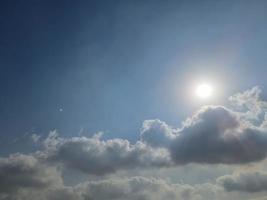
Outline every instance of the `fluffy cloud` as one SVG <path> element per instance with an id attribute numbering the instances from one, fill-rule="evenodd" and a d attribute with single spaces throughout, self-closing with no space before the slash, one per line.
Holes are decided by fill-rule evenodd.
<path id="1" fill-rule="evenodd" d="M 222 185 L 225 189 L 227 191 L 240 191 L 252 193 L 257 192 L 267 191 L 267 173 L 262 171 L 256 171 L 252 172 L 246 172 L 230 175 L 226 175 L 221 177 L 217 179 L 217 182 Z"/>
<path id="2" fill-rule="evenodd" d="M 267 147 L 267 134 L 264 130 L 257 127 L 249 126 L 239 118 L 239 114 L 220 106 L 210 106 L 205 108 L 204 108 L 186 122 L 185 126 L 179 133 L 175 140 L 174 140 L 170 150 L 172 157 L 177 164 L 196 163 L 219 163 L 230 164 L 247 163 L 264 159 L 266 157 Z"/>
<path id="3" fill-rule="evenodd" d="M 260 113 L 265 113 L 265 103 L 259 100 L 259 88 L 254 88 L 241 94 L 234 95 L 231 99 L 232 105 L 236 105 L 237 110 L 231 109 L 221 106 L 207 106 L 202 108 L 191 117 L 184 122 L 182 128 L 176 130 L 160 120 L 146 120 L 143 124 L 141 131 L 140 138 L 135 144 L 131 144 L 128 140 L 117 139 L 103 140 L 99 137 L 88 138 L 84 137 L 64 138 L 59 138 L 56 132 L 52 132 L 44 142 L 45 148 L 44 153 L 48 160 L 58 163 L 62 163 L 65 166 L 91 174 L 101 175 L 115 172 L 118 170 L 125 170 L 137 168 L 158 167 L 167 167 L 175 165 L 182 165 L 190 163 L 225 164 L 237 164 L 248 163 L 262 160 L 266 158 L 267 148 L 267 133 L 264 125 L 265 117 L 257 127 L 250 120 L 253 114 L 257 119 Z M 247 109 L 239 109 L 240 106 Z M 253 108 L 252 104 L 256 104 Z"/>
<path id="4" fill-rule="evenodd" d="M 146 199 L 146 200 L 159 199 L 157 200 L 164 199 L 168 200 L 173 199 L 177 199 L 179 196 L 179 192 L 184 192 L 178 187 L 169 185 L 163 181 L 151 179 L 148 179 L 140 177 L 133 177 L 133 178 L 121 180 L 110 180 L 95 182 L 91 182 L 83 184 L 78 186 L 82 191 L 86 191 L 84 195 L 86 199 L 93 199 L 93 198 L 101 200 L 121 200 L 126 199 L 133 200 Z"/>
<path id="5" fill-rule="evenodd" d="M 211 197 L 214 199 L 220 195 L 221 189 L 216 186 L 209 184 L 198 185 L 194 186 L 179 184 L 172 184 L 160 179 L 150 179 L 142 177 L 134 177 L 130 178 L 113 180 L 107 180 L 94 182 L 90 182 L 79 185 L 78 187 L 86 200 L 92 199 L 101 200 L 125 200 L 123 199 L 132 200 L 163 200 L 161 199 L 170 200 L 176 199 L 187 200 L 203 200 L 208 198 L 206 197 Z M 84 193 L 82 192 L 87 191 Z"/>
<path id="6" fill-rule="evenodd" d="M 4 195 L 10 193 L 15 193 L 22 189 L 28 189 L 28 188 L 36 190 L 52 187 L 58 185 L 62 185 L 62 181 L 61 176 L 57 169 L 53 167 L 50 167 L 44 164 L 33 156 L 29 155 L 18 154 L 14 154 L 6 158 L 0 158 L 0 194 Z"/>
<path id="7" fill-rule="evenodd" d="M 145 120 L 143 123 L 143 125 L 141 131 L 141 141 L 153 147 L 163 147 L 168 148 L 173 140 L 176 136 L 176 133 L 177 131 L 169 126 L 164 122 L 163 122 L 158 119 L 154 120 Z"/>
<path id="8" fill-rule="evenodd" d="M 205 199 L 224 199 L 221 195 L 221 189 L 218 185 L 204 184 L 200 186 L 192 186 L 180 184 L 170 184 L 164 181 L 156 179 L 149 179 L 142 177 L 94 181 L 90 181 L 73 186 L 64 186 L 60 170 L 64 168 L 77 170 L 85 173 L 95 175 L 103 175 L 116 172 L 119 170 L 144 169 L 179 166 L 190 163 L 221 164 L 244 164 L 259 161 L 266 158 L 267 149 L 266 102 L 259 100 L 260 88 L 253 89 L 236 95 L 230 98 L 232 105 L 231 109 L 223 106 L 207 106 L 202 108 L 183 123 L 181 128 L 176 129 L 159 120 L 146 120 L 143 124 L 140 135 L 140 139 L 132 145 L 128 140 L 118 139 L 103 140 L 99 135 L 91 138 L 84 137 L 62 138 L 55 132 L 51 132 L 43 142 L 44 148 L 36 153 L 27 155 L 17 153 L 5 158 L 0 158 L 0 200 L 32 200 L 36 199 L 45 200 L 71 199 L 84 200 L 127 199 L 131 200 L 170 199 L 198 200 Z M 224 176 L 216 181 L 227 191 L 237 191 L 258 192 L 266 190 L 267 180 L 265 172 Z"/>
<path id="9" fill-rule="evenodd" d="M 240 115 L 248 121 L 249 121 L 253 124 L 260 125 L 264 119 L 265 118 L 263 118 L 267 110 L 267 102 L 260 99 L 261 89 L 258 87 L 253 87 L 252 89 L 245 91 L 241 93 L 238 93 L 228 98 L 231 104 L 233 109 L 236 110 L 241 111 Z"/>
<path id="10" fill-rule="evenodd" d="M 123 199 L 132 200 L 160 200 L 164 199 L 169 200 L 177 199 L 186 200 L 196 200 L 217 199 L 221 199 L 223 190 L 215 185 L 207 184 L 191 186 L 184 184 L 172 184 L 160 179 L 137 177 L 131 177 L 133 178 L 111 179 L 96 181 L 90 181 L 79 184 L 75 186 L 63 186 L 40 190 L 27 190 L 23 189 L 14 193 L 10 193 L 0 196 L 0 200 L 32 200 L 36 199 L 45 200 L 85 200 L 125 200 Z"/>
<path id="11" fill-rule="evenodd" d="M 108 173 L 114 172 L 121 169 L 131 169 L 139 167 L 141 168 L 152 167 L 158 167 L 169 166 L 171 163 L 169 153 L 166 149 L 160 148 L 155 149 L 140 142 L 135 143 L 137 144 L 130 144 L 128 140 L 115 139 L 104 141 L 97 137 L 90 138 L 80 137 L 65 139 L 57 137 L 56 133 L 52 132 L 45 142 L 46 148 L 46 155 L 48 160 L 54 162 L 60 162 L 69 167 L 91 174 L 102 175 Z"/>
<path id="12" fill-rule="evenodd" d="M 243 93 L 239 93 L 229 98 L 231 105 L 231 109 L 221 106 L 207 106 L 202 108 L 191 117 L 184 122 L 181 129 L 174 129 L 165 123 L 158 120 L 150 120 L 145 122 L 141 134 L 141 141 L 153 147 L 165 147 L 169 150 L 173 162 L 179 165 L 190 163 L 231 164 L 239 164 L 259 161 L 266 158 L 267 148 L 267 138 L 266 121 L 267 102 L 260 100 L 260 94 L 261 90 L 257 86 Z"/>

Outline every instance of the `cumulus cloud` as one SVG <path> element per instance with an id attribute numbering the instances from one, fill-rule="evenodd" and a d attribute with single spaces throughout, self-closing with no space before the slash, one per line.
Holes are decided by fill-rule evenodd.
<path id="1" fill-rule="evenodd" d="M 19 154 L 13 154 L 6 158 L 0 158 L 0 193 L 2 194 L 15 192 L 22 188 L 26 189 L 28 188 L 41 189 L 55 186 L 56 185 L 61 185 L 62 181 L 60 173 L 58 172 L 56 168 L 47 166 L 33 156 L 29 155 Z"/>
<path id="2" fill-rule="evenodd" d="M 169 126 L 164 122 L 163 122 L 158 119 L 154 120 L 145 120 L 143 123 L 143 125 L 141 131 L 141 141 L 153 147 L 169 147 L 171 143 L 176 136 L 176 130 Z"/>
<path id="3" fill-rule="evenodd" d="M 228 108 L 223 106 L 207 106 L 202 108 L 184 122 L 181 127 L 176 129 L 157 119 L 144 121 L 140 134 L 140 140 L 132 144 L 127 139 L 113 139 L 105 140 L 98 135 L 91 138 L 83 137 L 64 138 L 59 136 L 56 131 L 52 131 L 44 141 L 37 140 L 43 144 L 43 149 L 35 153 L 27 155 L 18 153 L 5 158 L 0 158 L 0 200 L 37 199 L 43 200 L 72 199 L 83 200 L 128 199 L 133 200 L 142 199 L 147 200 L 154 199 L 217 199 L 213 197 L 219 190 L 220 186 L 205 185 L 206 191 L 203 187 L 171 184 L 155 179 L 138 178 L 118 179 L 86 182 L 75 186 L 64 186 L 60 170 L 68 168 L 94 175 L 103 175 L 116 172 L 120 170 L 144 169 L 179 166 L 191 163 L 220 164 L 241 164 L 259 161 L 266 158 L 267 149 L 266 102 L 260 100 L 260 88 L 254 88 L 231 97 L 232 107 Z M 252 192 L 265 191 L 267 183 L 266 173 L 254 173 L 224 176 L 216 180 L 227 191 L 245 191 Z M 201 191 L 205 191 L 204 198 Z"/>
<path id="4" fill-rule="evenodd" d="M 234 164 L 247 163 L 261 160 L 266 158 L 267 148 L 267 132 L 264 126 L 266 122 L 266 118 L 260 116 L 265 116 L 266 111 L 266 102 L 259 99 L 261 91 L 259 87 L 255 87 L 250 90 L 234 95 L 229 98 L 232 105 L 231 109 L 221 106 L 208 106 L 203 108 L 185 122 L 184 126 L 173 143 L 171 150 L 172 157 L 178 164 L 195 162 L 198 163 L 215 163 Z"/>
<path id="5" fill-rule="evenodd" d="M 239 118 L 239 114 L 221 106 L 209 106 L 204 108 L 186 122 L 185 126 L 174 140 L 171 149 L 170 149 L 172 157 L 177 164 L 196 163 L 217 163 L 232 164 L 247 163 L 264 159 L 266 157 L 267 147 L 267 135 L 265 131 L 257 127 L 248 126 Z"/>
<path id="6" fill-rule="evenodd" d="M 169 151 L 171 155 L 172 161 L 179 165 L 190 163 L 228 164 L 239 164 L 259 161 L 266 158 L 267 148 L 267 132 L 265 124 L 267 120 L 265 116 L 267 105 L 265 101 L 260 100 L 260 95 L 261 91 L 259 87 L 255 87 L 250 90 L 234 95 L 229 98 L 232 106 L 231 109 L 223 106 L 207 106 L 202 108 L 184 122 L 181 129 L 174 129 L 165 123 L 158 120 L 150 120 L 144 123 L 144 127 L 141 134 L 142 141 L 154 147 L 161 146 L 165 146 Z"/>
<path id="7" fill-rule="evenodd" d="M 226 191 L 239 191 L 252 193 L 257 192 L 267 191 L 267 173 L 262 171 L 254 171 L 252 172 L 244 172 L 236 174 L 228 175 L 223 176 L 217 179 L 217 182 L 223 186 Z"/>
<path id="8" fill-rule="evenodd" d="M 160 180 L 148 179 L 141 177 L 133 177 L 133 178 L 121 180 L 110 180 L 95 182 L 91 182 L 80 185 L 79 187 L 82 191 L 86 191 L 84 195 L 86 199 L 94 199 L 92 198 L 104 200 L 113 199 L 120 200 L 127 199 L 132 200 L 145 199 L 149 200 L 150 199 L 159 199 L 157 200 L 164 199 L 168 200 L 173 199 L 177 199 L 179 196 L 179 192 L 184 192 L 177 185 L 177 187 L 169 185 L 163 181 Z"/>
<path id="9" fill-rule="evenodd" d="M 125 170 L 137 168 L 158 167 L 167 167 L 175 165 L 182 165 L 190 163 L 223 164 L 239 164 L 259 161 L 266 158 L 267 148 L 267 133 L 264 127 L 265 117 L 257 127 L 250 122 L 249 119 L 244 117 L 249 109 L 249 115 L 252 116 L 255 112 L 255 116 L 264 111 L 264 102 L 259 100 L 259 88 L 251 88 L 253 89 L 236 95 L 230 98 L 233 105 L 244 106 L 246 100 L 257 104 L 257 109 L 251 106 L 246 106 L 247 110 L 242 111 L 227 108 L 223 106 L 207 106 L 202 108 L 184 122 L 180 129 L 175 129 L 160 120 L 148 120 L 144 121 L 139 140 L 135 144 L 131 144 L 128 140 L 118 139 L 102 140 L 100 136 L 90 138 L 84 137 L 62 138 L 53 130 L 44 142 L 45 149 L 44 153 L 48 160 L 58 163 L 62 163 L 63 165 L 86 173 L 100 175 L 116 172 L 118 170 Z"/>
<path id="10" fill-rule="evenodd" d="M 54 132 L 45 140 L 46 150 L 46 155 L 48 160 L 54 162 L 60 162 L 69 167 L 91 174 L 102 175 L 108 173 L 114 172 L 121 169 L 131 169 L 139 167 L 141 168 L 152 167 L 158 167 L 169 166 L 171 162 L 168 150 L 162 148 L 154 149 L 141 142 L 137 142 L 136 144 L 132 144 L 127 140 L 117 139 L 113 139 L 105 141 L 98 137 L 89 138 L 83 137 L 77 137 L 66 139 L 58 137 Z"/>
<path id="11" fill-rule="evenodd" d="M 216 186 L 209 184 L 198 185 L 192 186 L 184 184 L 172 184 L 160 179 L 147 178 L 141 177 L 134 177 L 130 178 L 113 180 L 108 180 L 93 182 L 84 183 L 79 185 L 78 188 L 81 190 L 85 199 L 108 200 L 125 200 L 123 199 L 132 200 L 163 200 L 161 199 L 170 200 L 176 199 L 187 200 L 203 200 L 210 196 L 214 198 L 218 197 L 220 195 L 221 189 Z M 85 193 L 82 192 L 86 191 Z"/>
<path id="12" fill-rule="evenodd" d="M 6 199 L 19 200 L 32 200 L 36 199 L 45 200 L 85 200 L 126 200 L 163 200 L 161 199 L 170 200 L 176 199 L 187 200 L 195 200 L 218 199 L 222 196 L 222 189 L 214 185 L 210 184 L 197 185 L 193 186 L 184 184 L 177 184 L 169 183 L 163 180 L 159 179 L 139 177 L 133 177 L 129 178 L 122 178 L 93 181 L 89 181 L 73 186 L 63 186 L 40 190 L 21 190 L 15 193 L 9 193 L 4 196 L 0 194 L 0 199 L 2 200 Z"/>
<path id="13" fill-rule="evenodd" d="M 261 89 L 257 86 L 249 90 L 245 91 L 241 93 L 234 94 L 233 96 L 229 97 L 229 99 L 232 109 L 235 110 L 240 111 L 239 113 L 240 117 L 244 119 L 247 123 L 254 125 L 259 126 L 266 121 L 265 118 L 265 114 L 267 110 L 267 102 L 260 99 L 261 91 Z"/>

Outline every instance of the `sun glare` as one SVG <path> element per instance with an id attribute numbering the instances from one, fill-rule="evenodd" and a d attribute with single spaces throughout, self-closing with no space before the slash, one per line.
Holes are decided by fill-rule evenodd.
<path id="1" fill-rule="evenodd" d="M 199 84 L 196 89 L 195 92 L 197 97 L 204 99 L 206 99 L 212 96 L 213 91 L 213 87 L 209 84 L 203 83 L 204 84 Z"/>

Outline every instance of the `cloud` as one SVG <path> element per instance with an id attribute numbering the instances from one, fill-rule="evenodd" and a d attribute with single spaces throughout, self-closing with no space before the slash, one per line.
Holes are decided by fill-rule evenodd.
<path id="1" fill-rule="evenodd" d="M 150 120 L 144 123 L 144 127 L 141 133 L 141 141 L 153 147 L 166 147 L 170 153 L 173 162 L 177 165 L 181 165 L 191 163 L 222 164 L 238 164 L 254 162 L 262 160 L 266 158 L 267 148 L 267 130 L 265 124 L 267 120 L 265 116 L 267 105 L 265 101 L 260 100 L 260 96 L 261 90 L 257 86 L 243 93 L 239 93 L 229 98 L 232 105 L 231 109 L 221 106 L 207 106 L 203 107 L 192 116 L 185 121 L 181 129 L 174 129 L 165 123 L 158 120 Z"/>
<path id="2" fill-rule="evenodd" d="M 168 166 L 171 162 L 169 152 L 165 149 L 161 148 L 155 149 L 141 142 L 137 142 L 136 144 L 132 144 L 127 140 L 117 139 L 113 139 L 105 141 L 98 137 L 89 138 L 83 137 L 77 137 L 66 139 L 58 137 L 54 132 L 44 141 L 46 148 L 46 155 L 48 160 L 56 163 L 60 162 L 69 167 L 86 173 L 100 175 L 115 172 L 122 169 L 124 170 L 137 168 L 158 167 Z"/>
<path id="3" fill-rule="evenodd" d="M 21 154 L 13 154 L 6 158 L 0 158 L 0 193 L 4 194 L 5 193 L 15 192 L 22 188 L 33 188 L 37 190 L 40 188 L 43 189 L 43 188 L 52 187 L 55 185 L 61 185 L 62 183 L 60 174 L 57 169 L 46 165 L 41 162 L 36 158 L 34 156 Z"/>
<path id="4" fill-rule="evenodd" d="M 91 182 L 80 185 L 79 188 L 83 191 L 87 191 L 84 193 L 85 199 L 87 199 L 112 200 L 112 199 L 121 200 L 125 199 L 132 200 L 147 199 L 145 200 L 154 199 L 167 199 L 165 200 L 177 199 L 179 196 L 179 192 L 183 192 L 177 185 L 177 188 L 170 185 L 160 180 L 148 179 L 141 177 L 133 177 L 133 178 L 121 180 L 110 180 L 95 182 Z"/>
<path id="5" fill-rule="evenodd" d="M 41 136 L 42 135 L 32 134 L 30 138 L 31 138 L 34 143 L 36 143 L 40 140 Z"/>
<path id="6" fill-rule="evenodd" d="M 266 121 L 265 118 L 265 114 L 267 110 L 267 102 L 260 99 L 261 91 L 261 89 L 257 86 L 249 90 L 247 90 L 241 93 L 238 93 L 228 98 L 231 104 L 232 108 L 233 109 L 241 112 L 239 112 L 240 117 L 244 119 L 248 124 L 259 126 Z"/>
<path id="7" fill-rule="evenodd" d="M 139 177 L 119 179 L 114 174 L 114 178 L 109 180 L 91 181 L 72 186 L 64 186 L 62 178 L 62 169 L 78 171 L 93 175 L 105 175 L 122 170 L 145 169 L 180 166 L 191 163 L 208 164 L 244 164 L 259 161 L 265 159 L 267 151 L 266 113 L 265 102 L 259 99 L 260 90 L 255 88 L 231 97 L 232 109 L 222 106 L 207 106 L 202 108 L 184 122 L 181 128 L 176 129 L 157 119 L 144 121 L 140 134 L 140 139 L 134 144 L 125 139 L 115 139 L 103 140 L 99 134 L 91 138 L 85 137 L 78 137 L 66 138 L 60 137 L 56 131 L 52 131 L 45 140 L 37 138 L 44 148 L 37 152 L 27 155 L 19 153 L 0 159 L 0 200 L 29 200 L 33 199 L 48 200 L 69 199 L 86 200 L 93 199 L 97 200 L 114 199 L 118 200 L 123 199 L 135 200 L 140 199 L 148 200 L 153 199 L 182 199 L 186 200 L 193 199 L 225 199 L 217 196 L 222 188 L 217 185 L 206 184 L 192 186 L 181 184 L 171 184 L 158 179 Z M 226 191 L 243 191 L 252 192 L 265 191 L 267 183 L 266 173 L 253 173 L 249 174 L 237 174 L 220 177 L 217 181 Z M 246 105 L 246 98 L 249 103 L 250 106 Z"/>
<path id="8" fill-rule="evenodd" d="M 258 192 L 267 191 L 267 173 L 262 171 L 254 171 L 252 172 L 244 172 L 236 174 L 228 175 L 223 176 L 217 179 L 217 182 L 223 186 L 226 191 L 239 191 L 251 193 Z"/>
<path id="9" fill-rule="evenodd" d="M 126 200 L 163 200 L 161 199 L 170 200 L 176 199 L 187 200 L 198 200 L 215 199 L 220 196 L 223 190 L 215 185 L 209 184 L 196 185 L 194 186 L 183 184 L 175 184 L 167 182 L 161 179 L 148 178 L 142 177 L 132 177 L 130 178 L 122 178 L 110 179 L 95 181 L 89 181 L 73 186 L 62 186 L 39 190 L 31 189 L 33 190 L 28 190 L 22 189 L 12 193 L 8 193 L 5 195 L 0 195 L 0 200 L 8 199 L 17 200 L 32 200 L 36 199 L 45 200 L 85 200 Z"/>
<path id="10" fill-rule="evenodd" d="M 207 184 L 192 186 L 184 184 L 175 184 L 169 183 L 163 180 L 159 179 L 139 177 L 133 177 L 131 178 L 106 180 L 102 181 L 90 182 L 85 183 L 78 186 L 85 199 L 106 200 L 125 200 L 123 199 L 132 200 L 163 200 L 161 199 L 170 200 L 176 199 L 187 200 L 197 200 L 206 199 L 212 192 L 212 196 L 215 197 L 219 195 L 220 189 L 216 186 L 210 185 L 212 184 Z"/>
<path id="11" fill-rule="evenodd" d="M 143 125 L 141 131 L 141 141 L 153 147 L 169 147 L 171 143 L 176 136 L 176 130 L 169 126 L 164 122 L 163 122 L 158 119 L 154 120 L 145 120 L 143 123 Z"/>
<path id="12" fill-rule="evenodd" d="M 244 117 L 248 111 L 242 112 L 227 108 L 223 106 L 205 106 L 185 121 L 180 129 L 175 129 L 160 120 L 148 120 L 144 121 L 139 140 L 135 144 L 131 144 L 128 140 L 118 139 L 102 140 L 100 136 L 90 138 L 84 137 L 62 138 L 54 131 L 50 133 L 48 137 L 44 142 L 45 149 L 43 153 L 48 160 L 56 163 L 60 163 L 64 166 L 90 174 L 101 175 L 115 172 L 119 170 L 126 170 L 138 168 L 179 166 L 191 163 L 218 164 L 242 164 L 254 162 L 262 160 L 266 158 L 267 148 L 267 137 L 266 128 L 261 125 L 265 123 L 265 117 L 259 126 L 254 125 Z M 232 97 L 231 101 L 239 105 L 243 105 L 246 100 L 252 101 L 259 105 L 256 114 L 257 116 L 260 108 L 264 113 L 264 108 L 258 96 L 259 88 L 254 88 L 250 91 L 245 91 L 244 94 L 239 94 Z M 252 116 L 254 108 L 249 107 L 249 115 Z"/>
<path id="13" fill-rule="evenodd" d="M 203 108 L 199 111 L 191 118 L 187 120 L 183 129 L 179 132 L 177 137 L 174 140 L 170 149 L 173 160 L 178 164 L 197 163 L 203 163 L 216 164 L 220 163 L 225 164 L 234 164 L 247 163 L 261 160 L 266 157 L 267 147 L 267 134 L 264 130 L 257 127 L 249 126 L 239 118 L 239 114 L 221 106 L 210 106 Z"/>

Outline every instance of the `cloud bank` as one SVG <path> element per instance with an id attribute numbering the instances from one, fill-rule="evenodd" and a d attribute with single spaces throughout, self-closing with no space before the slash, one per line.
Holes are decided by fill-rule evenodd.
<path id="1" fill-rule="evenodd" d="M 90 174 L 101 175 L 109 173 L 113 173 L 119 170 L 125 170 L 137 168 L 162 167 L 178 166 L 190 163 L 219 164 L 242 164 L 254 162 L 266 159 L 267 147 L 266 119 L 264 117 L 259 124 L 259 115 L 265 112 L 265 103 L 259 100 L 260 88 L 253 88 L 253 89 L 234 96 L 230 98 L 233 105 L 236 105 L 238 111 L 221 106 L 207 106 L 202 108 L 184 122 L 180 129 L 174 129 L 158 119 L 144 121 L 139 140 L 135 144 L 131 144 L 128 140 L 118 139 L 103 140 L 99 137 L 88 138 L 84 137 L 65 138 L 61 138 L 53 131 L 44 142 L 45 148 L 43 153 L 47 160 L 56 163 L 61 163 L 65 166 Z M 254 125 L 255 120 L 248 119 L 258 119 L 258 126 Z M 249 103 L 253 102 L 254 107 Z M 241 106 L 243 110 L 239 110 Z"/>
<path id="2" fill-rule="evenodd" d="M 160 200 L 164 199 L 169 200 L 177 199 L 186 200 L 203 200 L 210 196 L 215 197 L 221 195 L 222 190 L 217 186 L 207 184 L 192 186 L 184 184 L 172 184 L 160 179 L 140 177 L 134 177 L 130 178 L 125 178 L 111 179 L 96 181 L 89 181 L 73 186 L 65 186 L 61 184 L 55 184 L 48 186 L 43 185 L 42 188 L 36 189 L 35 185 L 28 185 L 27 187 L 19 186 L 16 191 L 7 191 L 0 193 L 0 200 L 34 200 L 38 199 L 43 200 L 84 200 L 125 200 L 123 199 L 132 200 Z"/>
<path id="3" fill-rule="evenodd" d="M 217 179 L 217 182 L 222 185 L 225 189 L 227 191 L 239 191 L 251 193 L 266 191 L 267 191 L 267 173 L 263 171 L 254 171 L 250 172 L 245 172 L 236 174 L 228 175 L 223 176 Z"/>
<path id="4" fill-rule="evenodd" d="M 115 173 L 120 170 L 143 169 L 169 167 L 179 167 L 190 163 L 209 164 L 245 164 L 260 161 L 266 158 L 267 148 L 267 131 L 266 102 L 260 99 L 260 89 L 256 87 L 249 90 L 235 95 L 229 98 L 232 106 L 206 106 L 197 111 L 194 115 L 183 122 L 181 128 L 174 128 L 157 119 L 144 121 L 140 134 L 140 139 L 132 145 L 128 140 L 118 139 L 103 140 L 99 135 L 91 138 L 83 137 L 61 138 L 54 130 L 42 143 L 44 147 L 37 152 L 27 155 L 18 153 L 4 158 L 0 158 L 0 200 L 49 199 L 79 199 L 83 200 L 128 199 L 133 200 L 142 199 L 146 200 L 155 199 L 202 199 L 203 195 L 199 195 L 199 187 L 178 184 L 169 184 L 161 180 L 139 177 L 124 179 L 93 181 L 82 183 L 75 186 L 65 186 L 62 177 L 62 169 L 69 169 L 97 176 Z M 207 186 L 215 194 L 223 188 L 227 191 L 237 191 L 258 192 L 266 190 L 267 181 L 266 174 L 253 173 L 249 174 L 229 175 L 221 177 L 217 180 L 218 186 Z"/>
<path id="5" fill-rule="evenodd" d="M 115 139 L 104 141 L 97 137 L 90 138 L 82 137 L 69 138 L 69 139 L 58 138 L 57 134 L 53 132 L 45 141 L 46 147 L 44 155 L 48 161 L 55 163 L 61 163 L 68 167 L 76 169 L 89 174 L 101 175 L 114 172 L 121 169 L 127 170 L 139 167 L 140 168 L 169 166 L 171 162 L 169 152 L 163 148 L 155 149 L 139 141 L 135 145 L 130 144 L 128 140 Z"/>

